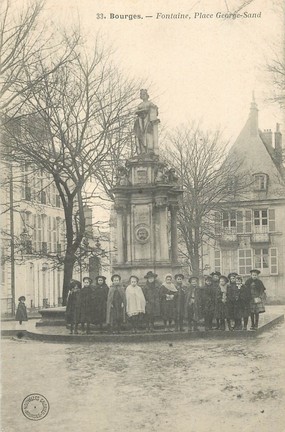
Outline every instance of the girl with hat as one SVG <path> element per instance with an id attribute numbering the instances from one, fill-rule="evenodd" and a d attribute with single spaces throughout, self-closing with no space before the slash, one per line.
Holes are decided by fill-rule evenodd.
<path id="1" fill-rule="evenodd" d="M 126 311 L 131 323 L 133 333 L 137 333 L 137 330 L 139 315 L 145 313 L 145 309 L 146 303 L 142 288 L 138 285 L 139 279 L 136 275 L 131 275 L 129 282 L 130 282 L 126 289 Z"/>
<path id="2" fill-rule="evenodd" d="M 67 325 L 68 324 L 70 324 L 70 334 L 71 334 L 75 333 L 73 334 L 78 334 L 78 324 L 80 321 L 80 309 L 81 303 L 80 305 L 81 298 L 80 294 L 81 288 L 81 284 L 80 282 L 76 280 L 72 280 L 70 284 L 70 289 L 69 294 L 67 300 L 66 311 L 65 316 Z"/>
<path id="3" fill-rule="evenodd" d="M 225 320 L 228 316 L 227 309 L 227 290 L 228 278 L 225 276 L 221 275 L 219 279 L 219 283 L 218 287 L 216 291 L 215 300 L 215 315 L 217 322 L 217 329 L 225 331 Z"/>
<path id="4" fill-rule="evenodd" d="M 179 331 L 184 331 L 183 325 L 185 312 L 185 296 L 186 298 L 185 288 L 183 285 L 184 275 L 182 274 L 177 274 L 174 276 L 175 280 L 175 285 L 177 289 L 177 298 L 176 311 L 175 326 L 175 330 L 178 331 L 178 325 L 179 327 Z"/>
<path id="5" fill-rule="evenodd" d="M 189 278 L 190 286 L 186 298 L 186 312 L 188 320 L 188 332 L 189 332 L 193 329 L 194 331 L 198 330 L 199 309 L 198 302 L 198 291 L 199 287 L 198 284 L 199 280 L 197 276 L 193 276 Z"/>
<path id="6" fill-rule="evenodd" d="M 160 301 L 161 313 L 164 323 L 164 331 L 172 331 L 171 328 L 172 321 L 176 319 L 176 302 L 178 293 L 177 289 L 173 283 L 173 279 L 171 274 L 167 274 L 165 277 L 165 280 L 161 286 L 159 294 L 160 296 Z"/>
<path id="7" fill-rule="evenodd" d="M 152 272 L 153 271 L 148 271 L 144 278 L 146 279 L 146 283 L 143 289 L 144 296 L 146 301 L 145 318 L 146 319 L 147 331 L 154 332 L 154 321 L 157 316 L 158 318 L 160 314 L 159 293 L 159 283 L 157 280 L 157 274 Z"/>
<path id="8" fill-rule="evenodd" d="M 26 299 L 25 296 L 20 296 L 18 299 L 19 302 L 18 305 L 15 318 L 16 321 L 19 321 L 19 323 L 21 326 L 23 321 L 28 321 L 27 311 L 25 303 Z"/>
<path id="9" fill-rule="evenodd" d="M 94 323 L 98 325 L 100 329 L 101 333 L 103 329 L 103 325 L 106 321 L 107 303 L 109 288 L 106 283 L 106 277 L 101 275 L 100 275 L 95 278 L 94 301 Z"/>
<path id="10" fill-rule="evenodd" d="M 110 331 L 114 333 L 115 330 L 119 334 L 121 330 L 121 326 L 125 318 L 125 313 L 126 301 L 125 292 L 124 288 L 121 283 L 121 276 L 118 274 L 114 274 L 111 278 L 112 284 L 109 289 L 107 301 L 107 317 L 106 321 L 108 326 L 110 327 Z"/>
<path id="11" fill-rule="evenodd" d="M 80 316 L 81 328 L 84 333 L 85 329 L 85 324 L 87 325 L 86 334 L 91 334 L 90 326 L 93 321 L 94 315 L 94 288 L 91 284 L 93 279 L 87 276 L 83 278 L 83 287 L 80 292 Z"/>
<path id="12" fill-rule="evenodd" d="M 249 287 L 251 295 L 250 306 L 251 326 L 251 330 L 257 330 L 259 321 L 259 314 L 265 312 L 264 301 L 266 297 L 265 293 L 266 289 L 262 281 L 258 278 L 260 271 L 256 269 L 250 270 L 251 276 L 244 284 Z"/>

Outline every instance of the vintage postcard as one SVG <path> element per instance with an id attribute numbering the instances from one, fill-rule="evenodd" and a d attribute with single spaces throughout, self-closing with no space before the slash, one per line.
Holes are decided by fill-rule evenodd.
<path id="1" fill-rule="evenodd" d="M 285 432 L 285 326 L 285 176 L 283 136 L 285 132 L 284 58 L 284 3 L 279 0 L 1 0 L 0 13 L 1 265 L 1 432 L 80 432 L 254 432 Z"/>

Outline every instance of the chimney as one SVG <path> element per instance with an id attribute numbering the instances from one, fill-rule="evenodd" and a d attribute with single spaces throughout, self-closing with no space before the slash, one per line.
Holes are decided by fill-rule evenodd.
<path id="1" fill-rule="evenodd" d="M 255 100 L 254 91 L 252 95 L 252 100 L 250 110 L 250 135 L 253 136 L 254 136 L 258 135 L 258 109 Z"/>
<path id="2" fill-rule="evenodd" d="M 280 131 L 280 125 L 278 122 L 276 125 L 276 130 L 274 134 L 275 136 L 275 152 L 277 159 L 278 163 L 282 163 L 282 135 Z"/>
<path id="3" fill-rule="evenodd" d="M 267 129 L 262 132 L 262 137 L 265 142 L 268 146 L 272 147 L 272 133 L 271 129 Z"/>

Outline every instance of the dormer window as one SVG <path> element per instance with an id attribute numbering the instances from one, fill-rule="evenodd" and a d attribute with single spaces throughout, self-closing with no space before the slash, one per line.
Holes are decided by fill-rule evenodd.
<path id="1" fill-rule="evenodd" d="M 254 190 L 257 191 L 266 191 L 268 186 L 268 175 L 263 173 L 257 173 L 253 175 L 254 177 Z"/>

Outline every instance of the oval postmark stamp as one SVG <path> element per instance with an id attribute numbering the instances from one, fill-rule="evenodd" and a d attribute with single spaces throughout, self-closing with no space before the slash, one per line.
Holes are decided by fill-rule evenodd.
<path id="1" fill-rule="evenodd" d="M 46 417 L 49 411 L 49 403 L 47 399 L 42 395 L 37 393 L 33 393 L 25 397 L 22 403 L 21 408 L 23 415 L 30 420 L 37 421 L 42 419 Z"/>

